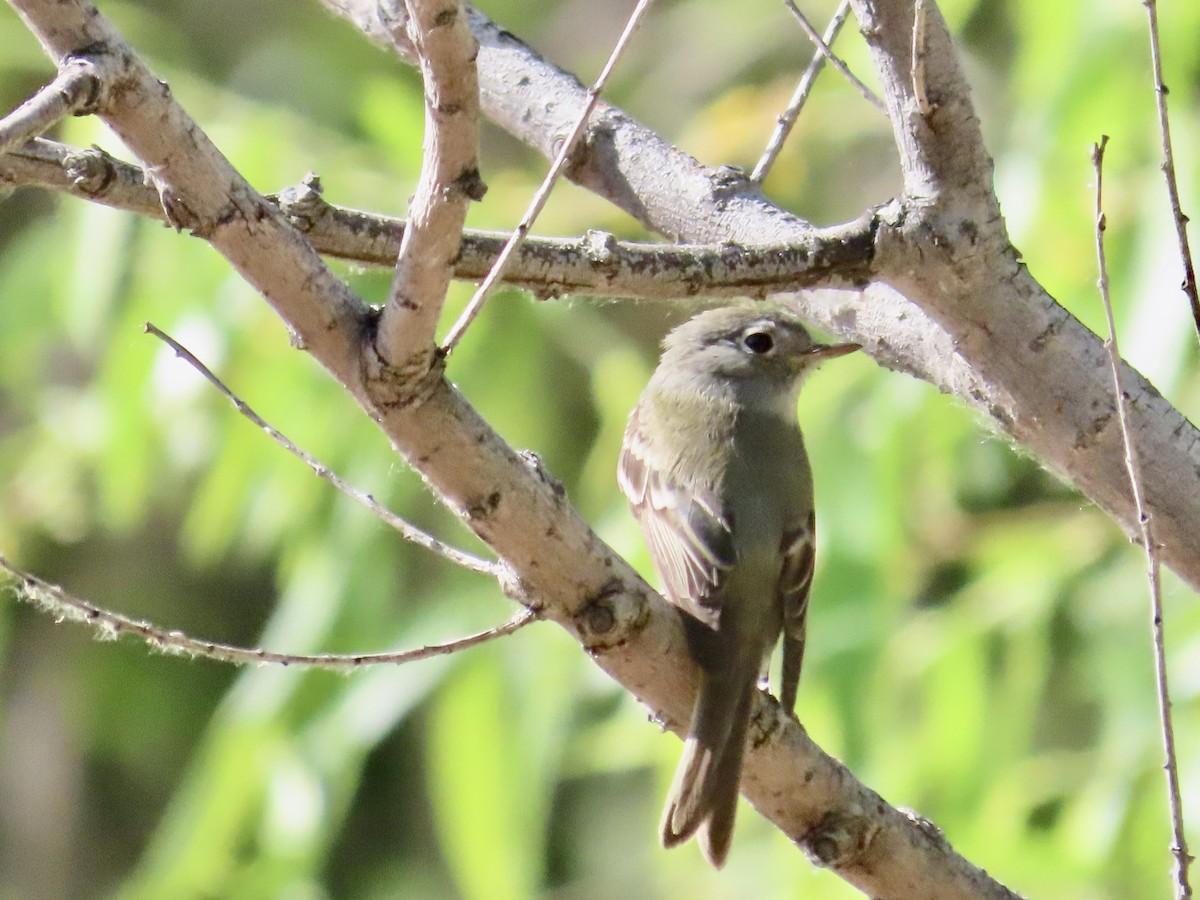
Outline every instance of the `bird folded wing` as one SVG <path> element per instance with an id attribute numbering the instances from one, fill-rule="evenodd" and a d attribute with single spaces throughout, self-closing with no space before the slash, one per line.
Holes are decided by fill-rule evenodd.
<path id="1" fill-rule="evenodd" d="M 721 594 L 719 589 L 724 574 L 736 561 L 731 522 L 720 506 L 719 496 L 690 488 L 686 490 L 671 481 L 662 468 L 651 465 L 647 457 L 647 444 L 640 432 L 635 415 L 631 420 L 618 468 L 619 483 L 643 529 L 650 551 L 671 602 L 714 629 L 719 618 Z"/>

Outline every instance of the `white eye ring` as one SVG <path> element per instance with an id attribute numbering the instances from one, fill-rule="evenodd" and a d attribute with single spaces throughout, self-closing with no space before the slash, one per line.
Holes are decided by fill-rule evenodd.
<path id="1" fill-rule="evenodd" d="M 772 354 L 775 349 L 775 338 L 769 329 L 761 328 L 752 328 L 743 334 L 741 343 L 743 347 L 751 353 L 758 356 L 764 356 Z"/>

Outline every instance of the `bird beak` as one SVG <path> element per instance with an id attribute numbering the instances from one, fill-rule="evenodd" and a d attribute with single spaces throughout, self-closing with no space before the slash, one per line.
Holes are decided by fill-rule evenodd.
<path id="1" fill-rule="evenodd" d="M 861 349 L 861 345 L 856 343 L 842 343 L 844 344 L 822 345 L 816 345 L 809 351 L 809 355 L 814 356 L 821 360 L 825 360 L 843 356 Z"/>

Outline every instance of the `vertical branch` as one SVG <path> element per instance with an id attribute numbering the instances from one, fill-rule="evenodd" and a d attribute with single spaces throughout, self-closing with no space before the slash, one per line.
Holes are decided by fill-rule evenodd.
<path id="1" fill-rule="evenodd" d="M 379 322 L 375 348 L 381 361 L 404 377 L 420 377 L 430 371 L 435 355 L 434 334 L 460 245 L 462 229 L 470 201 L 482 199 L 486 188 L 479 174 L 478 153 L 479 90 L 475 61 L 479 46 L 471 31 L 460 0 L 406 0 L 408 35 L 418 55 L 425 93 L 425 129 L 422 169 L 412 201 L 389 296 Z"/>
<path id="2" fill-rule="evenodd" d="M 944 17 L 935 2 L 927 0 L 918 6 L 913 0 L 851 0 L 851 5 L 873 59 L 887 105 L 904 181 L 904 193 L 907 198 L 920 198 L 923 206 L 937 205 L 960 214 L 964 203 L 977 205 L 971 216 L 978 220 L 1001 220 L 992 185 L 992 162 L 982 138 L 970 91 Z M 918 54 L 914 61 L 914 41 Z"/>
<path id="3" fill-rule="evenodd" d="M 1173 836 L 1172 854 L 1175 860 L 1176 897 L 1181 900 L 1192 896 L 1188 873 L 1191 861 L 1186 842 L 1176 748 L 1165 658 L 1164 623 L 1158 550 L 1153 533 L 1153 517 L 1145 501 L 1140 462 L 1129 419 L 1128 401 L 1122 378 L 1122 369 L 1110 296 L 1103 236 L 1106 228 L 1102 199 L 1102 177 L 1103 155 L 1109 136 L 1103 135 L 1099 144 L 1093 145 L 1092 158 L 1096 176 L 1095 205 L 1095 229 L 1098 266 L 1098 286 L 1106 317 L 1108 330 L 1107 349 L 1120 428 L 1124 445 L 1126 466 L 1138 517 L 1141 541 L 1146 554 L 1147 574 L 1152 614 L 1151 626 L 1157 693 L 1167 778 L 1168 800 Z"/>
<path id="4" fill-rule="evenodd" d="M 1170 204 L 1176 231 L 1184 277 L 1181 287 L 1188 299 L 1198 337 L 1200 339 L 1200 297 L 1198 293 L 1195 268 L 1187 232 L 1188 218 L 1182 210 L 1175 168 L 1167 105 L 1168 89 L 1163 80 L 1161 53 L 1156 0 L 1143 0 L 1148 14 L 1151 55 L 1160 132 L 1162 157 L 1161 168 L 1164 174 Z"/>
<path id="5" fill-rule="evenodd" d="M 922 116 L 928 116 L 933 110 L 927 94 L 925 76 L 925 0 L 916 0 L 914 10 L 914 23 L 912 33 L 912 90 L 919 110 Z"/>

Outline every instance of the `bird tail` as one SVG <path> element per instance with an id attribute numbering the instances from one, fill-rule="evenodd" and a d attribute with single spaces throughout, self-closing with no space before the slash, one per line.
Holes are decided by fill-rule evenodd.
<path id="1" fill-rule="evenodd" d="M 757 669 L 746 672 L 704 674 L 682 756 L 676 771 L 661 822 L 661 839 L 665 848 L 676 846 L 698 833 L 703 854 L 716 869 L 723 866 L 731 843 L 748 725 Z"/>

